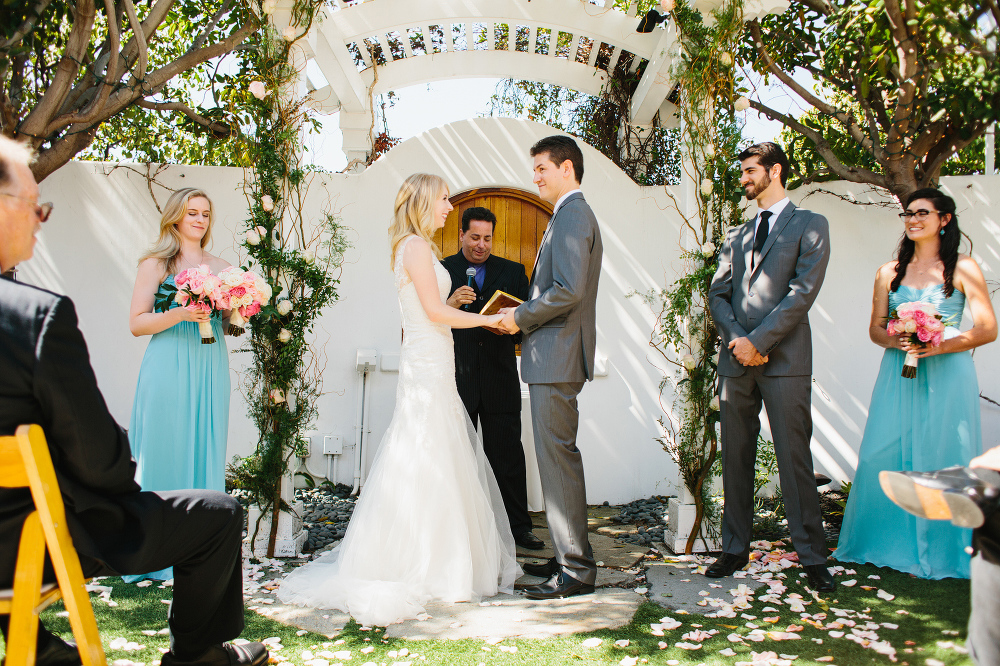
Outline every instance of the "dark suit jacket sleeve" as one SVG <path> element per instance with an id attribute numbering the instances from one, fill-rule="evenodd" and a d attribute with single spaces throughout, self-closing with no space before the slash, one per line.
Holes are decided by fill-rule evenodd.
<path id="1" fill-rule="evenodd" d="M 584 297 L 595 238 L 596 221 L 588 207 L 583 211 L 585 204 L 575 201 L 565 205 L 565 215 L 560 215 L 560 228 L 550 236 L 549 256 L 552 267 L 552 285 L 538 296 L 519 306 L 515 312 L 515 321 L 520 329 L 530 331 L 570 311 L 581 302 Z"/>
<path id="2" fill-rule="evenodd" d="M 516 287 L 510 294 L 524 301 L 528 299 L 529 293 L 529 282 L 524 265 L 519 263 L 515 266 L 516 280 Z"/>
<path id="3" fill-rule="evenodd" d="M 712 281 L 709 292 L 709 308 L 722 342 L 723 347 L 727 347 L 729 343 L 733 340 L 747 335 L 746 331 L 737 321 L 732 305 L 733 289 L 733 277 L 732 260 L 734 251 L 738 251 L 739 245 L 740 232 L 744 227 L 740 226 L 728 232 L 719 255 L 719 265 Z"/>
<path id="4" fill-rule="evenodd" d="M 56 468 L 90 490 L 111 495 L 139 491 L 139 486 L 134 482 L 135 464 L 132 459 L 127 436 L 110 414 L 99 390 L 89 359 L 85 342 L 78 328 L 74 306 L 68 298 L 61 297 L 45 317 L 37 343 L 34 373 L 34 394 L 46 418 L 44 425 Z"/>
<path id="5" fill-rule="evenodd" d="M 814 214 L 806 226 L 800 238 L 799 255 L 796 264 L 796 275 L 789 284 L 788 293 L 778 304 L 747 337 L 754 346 L 762 355 L 766 355 L 777 346 L 792 329 L 806 319 L 807 314 L 818 294 L 824 280 L 830 254 L 828 221 L 822 215 Z"/>

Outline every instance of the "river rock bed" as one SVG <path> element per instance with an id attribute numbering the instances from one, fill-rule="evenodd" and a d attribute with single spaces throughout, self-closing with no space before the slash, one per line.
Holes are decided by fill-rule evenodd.
<path id="1" fill-rule="evenodd" d="M 656 542 L 663 542 L 665 525 L 668 497 L 654 496 L 646 499 L 640 499 L 621 506 L 618 515 L 610 518 L 614 523 L 637 525 L 638 533 L 618 536 L 617 540 L 622 542 L 648 546 Z"/>

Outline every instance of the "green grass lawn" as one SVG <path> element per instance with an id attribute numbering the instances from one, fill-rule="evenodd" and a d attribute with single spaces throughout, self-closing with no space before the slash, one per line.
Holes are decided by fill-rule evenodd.
<path id="1" fill-rule="evenodd" d="M 652 603 L 643 603 L 630 625 L 618 629 L 546 639 L 505 640 L 494 646 L 480 639 L 425 641 L 385 640 L 380 629 L 364 631 L 353 622 L 335 639 L 309 633 L 299 636 L 298 630 L 247 611 L 243 638 L 250 640 L 280 638 L 278 661 L 297 666 L 307 666 L 302 652 L 313 652 L 313 657 L 334 664 L 427 664 L 470 665 L 628 664 L 633 656 L 638 664 L 731 664 L 751 661 L 750 650 L 798 656 L 793 664 L 813 663 L 816 658 L 833 657 L 833 665 L 892 664 L 888 657 L 805 623 L 785 605 L 776 606 L 779 612 L 762 612 L 767 604 L 756 600 L 748 614 L 780 618 L 772 625 L 756 619 L 762 629 L 785 632 L 789 625 L 803 626 L 799 640 L 730 643 L 728 634 L 748 635 L 745 619 L 717 619 L 677 614 Z M 878 638 L 890 641 L 897 651 L 897 665 L 969 664 L 968 656 L 948 645 L 964 646 L 969 604 L 969 581 L 960 580 L 928 581 L 877 567 L 846 565 L 856 570 L 857 587 L 839 587 L 834 595 L 806 606 L 807 613 L 827 612 L 827 623 L 836 619 L 833 609 L 851 609 L 871 616 L 871 622 L 897 624 L 899 629 L 879 628 Z M 166 634 L 145 635 L 165 629 L 170 588 L 139 588 L 111 577 L 97 582 L 112 588 L 113 607 L 95 597 L 94 605 L 109 663 L 123 659 L 152 666 L 169 643 Z M 695 652 L 674 647 L 697 624 L 702 631 L 719 630 Z M 43 614 L 46 626 L 70 639 L 69 623 L 58 603 Z M 661 637 L 651 635 L 650 626 L 668 615 L 684 623 Z M 807 596 L 798 581 L 800 569 L 787 569 L 786 594 L 797 591 Z M 131 651 L 109 649 L 110 643 L 120 637 L 145 647 Z M 725 578 L 723 590 L 712 590 L 713 596 L 723 596 L 736 581 Z M 583 647 L 583 640 L 595 637 L 603 640 L 598 647 Z M 896 596 L 891 602 L 877 596 L 878 587 Z M 350 659 L 317 653 L 350 651 Z M 737 653 L 734 657 L 718 654 L 729 647 Z M 615 646 L 619 640 L 628 640 L 628 646 Z M 868 575 L 880 575 L 880 580 L 868 580 Z M 877 589 L 865 590 L 861 585 L 873 585 Z"/>

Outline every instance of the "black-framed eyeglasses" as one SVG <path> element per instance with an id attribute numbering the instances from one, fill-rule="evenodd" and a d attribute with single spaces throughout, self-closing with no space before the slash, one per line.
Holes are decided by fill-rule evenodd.
<path id="1" fill-rule="evenodd" d="M 30 199 L 7 193 L 0 193 L 0 195 L 6 196 L 30 203 L 34 206 L 35 212 L 42 223 L 46 222 L 50 215 L 54 207 L 54 206 L 51 202 L 41 203 L 37 203 Z"/>
<path id="2" fill-rule="evenodd" d="M 919 209 L 915 211 L 905 211 L 897 215 L 905 222 L 910 218 L 914 218 L 918 221 L 923 222 L 932 213 L 938 213 L 938 211 L 934 210 Z"/>

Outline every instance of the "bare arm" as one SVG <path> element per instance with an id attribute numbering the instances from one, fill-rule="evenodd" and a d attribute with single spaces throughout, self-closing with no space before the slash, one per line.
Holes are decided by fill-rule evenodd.
<path id="1" fill-rule="evenodd" d="M 209 314 L 200 311 L 194 312 L 182 307 L 174 308 L 162 313 L 153 312 L 155 295 L 163 277 L 163 269 L 158 258 L 149 258 L 142 262 L 139 267 L 131 301 L 129 320 L 130 331 L 136 337 L 158 333 L 163 331 L 182 321 L 209 321 Z"/>
<path id="2" fill-rule="evenodd" d="M 955 337 L 943 340 L 938 347 L 913 347 L 910 351 L 919 358 L 941 354 L 966 351 L 994 341 L 997 337 L 997 323 L 985 280 L 979 267 L 971 257 L 961 255 L 956 266 L 953 282 L 954 287 L 964 292 L 973 320 L 973 327 Z M 905 342 L 903 348 L 907 350 L 908 346 Z"/>
<path id="3" fill-rule="evenodd" d="M 887 324 L 889 312 L 888 295 L 891 282 L 895 275 L 895 268 L 896 262 L 891 262 L 881 266 L 877 272 L 874 284 L 872 302 L 872 310 L 869 331 L 870 338 L 875 344 L 885 348 L 902 349 L 902 341 L 899 335 L 889 335 L 887 331 Z"/>
<path id="4" fill-rule="evenodd" d="M 484 325 L 497 326 L 503 315 L 486 316 L 462 311 L 449 306 L 440 298 L 437 279 L 433 266 L 436 261 L 427 242 L 420 238 L 416 238 L 407 242 L 403 250 L 403 266 L 414 285 L 422 307 L 430 320 L 436 323 L 445 324 L 453 328 L 471 328 Z"/>

